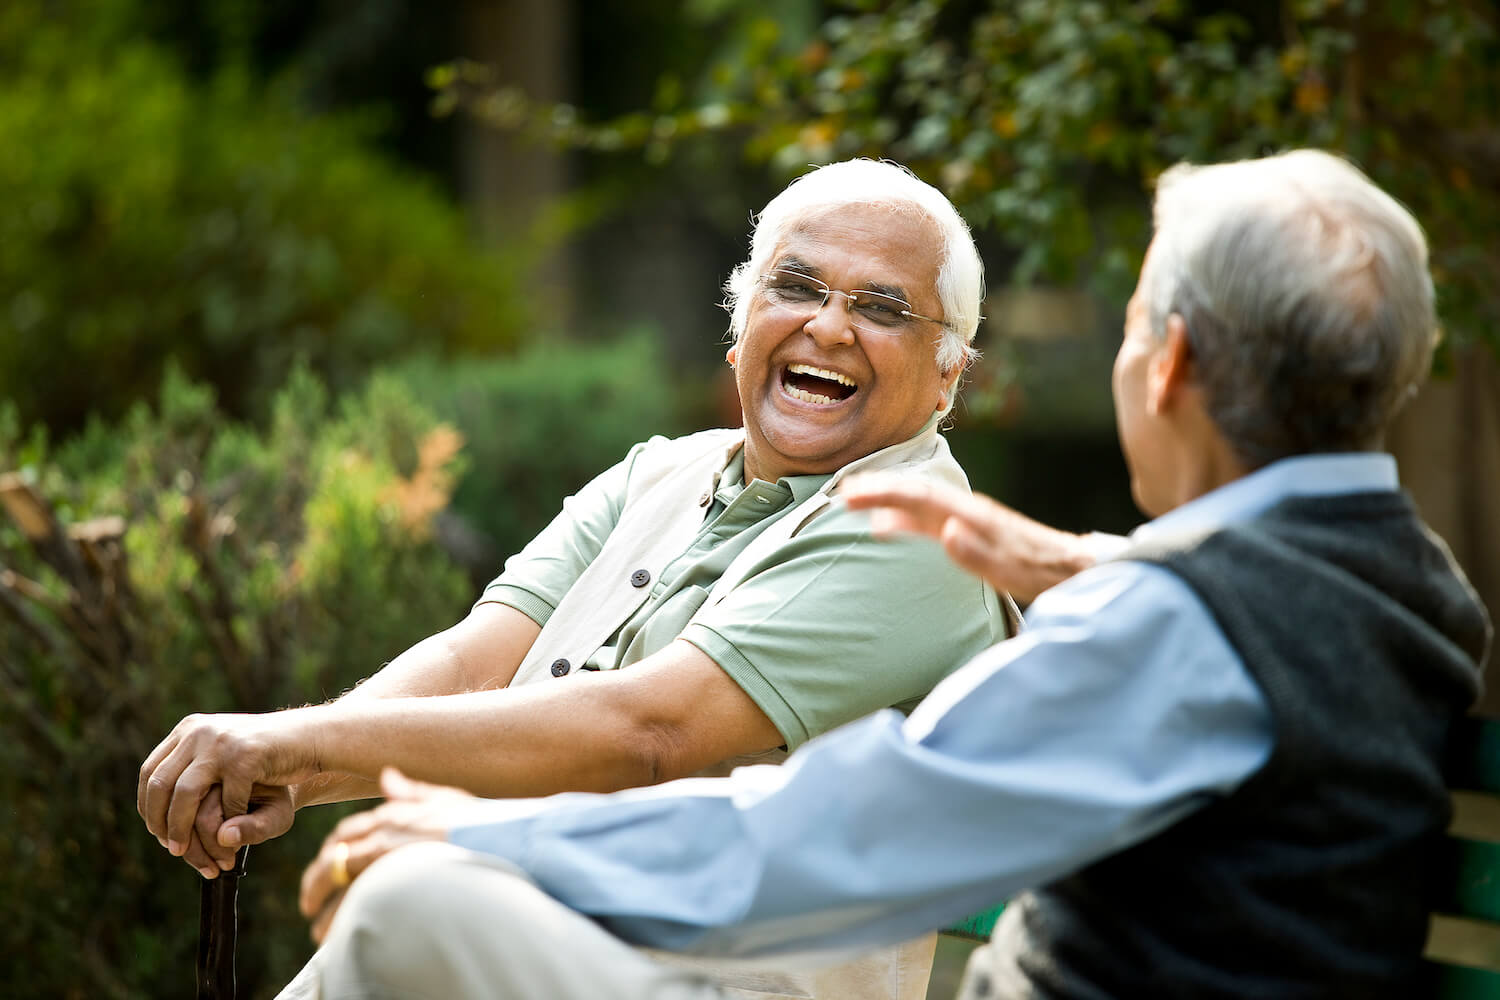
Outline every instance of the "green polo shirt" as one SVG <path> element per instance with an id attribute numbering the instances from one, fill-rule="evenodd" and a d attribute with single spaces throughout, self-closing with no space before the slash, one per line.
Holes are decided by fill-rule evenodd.
<path id="1" fill-rule="evenodd" d="M 789 750 L 826 730 L 889 705 L 908 712 L 942 677 L 1003 636 L 1005 627 L 992 590 L 953 566 L 935 543 L 910 535 L 882 542 L 871 537 L 868 516 L 836 504 L 763 560 L 725 598 L 694 621 L 690 621 L 728 566 L 761 532 L 823 486 L 829 476 L 813 475 L 745 483 L 742 449 L 721 472 L 714 497 L 705 499 L 703 525 L 687 549 L 660 572 L 644 605 L 582 666 L 598 670 L 625 668 L 681 638 L 703 650 L 743 688 L 781 732 Z M 542 625 L 616 527 L 639 447 L 564 503 L 564 511 L 487 586 L 480 600 L 507 603 Z"/>

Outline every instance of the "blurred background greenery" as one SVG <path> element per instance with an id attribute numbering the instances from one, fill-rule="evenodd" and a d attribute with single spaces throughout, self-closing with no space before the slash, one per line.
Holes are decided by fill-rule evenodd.
<path id="1" fill-rule="evenodd" d="M 1447 336 L 1436 381 L 1410 410 L 1392 442 L 1413 491 L 1493 607 L 1500 601 L 1500 380 L 1494 355 L 1500 331 L 1500 44 L 1495 7 L 1484 0 L 1138 0 L 843 0 L 657 0 L 416 3 L 412 0 L 4 0 L 0 15 L 0 535 L 0 996 L 169 997 L 190 995 L 198 878 L 158 848 L 133 815 L 135 768 L 185 712 L 265 709 L 333 697 L 418 638 L 461 618 L 480 583 L 552 516 L 562 499 L 641 438 L 736 421 L 718 285 L 744 254 L 751 214 L 806 166 L 854 155 L 891 156 L 947 190 L 975 226 L 991 279 L 981 363 L 949 434 L 978 487 L 1065 528 L 1126 530 L 1136 521 L 1113 432 L 1107 376 L 1122 309 L 1149 234 L 1149 185 L 1177 159 L 1218 160 L 1308 144 L 1342 150 L 1414 210 L 1430 232 Z M 325 808 L 253 856 L 242 903 L 241 995 L 270 997 L 310 952 L 292 895 L 299 868 L 339 811 Z"/>

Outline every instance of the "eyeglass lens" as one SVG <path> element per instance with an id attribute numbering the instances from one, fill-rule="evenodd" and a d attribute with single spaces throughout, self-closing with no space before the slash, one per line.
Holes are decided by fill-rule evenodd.
<path id="1" fill-rule="evenodd" d="M 890 335 L 901 334 L 911 326 L 910 305 L 901 299 L 868 290 L 841 291 L 832 289 L 820 280 L 797 272 L 778 268 L 771 271 L 763 281 L 767 303 L 783 310 L 811 316 L 821 309 L 830 294 L 843 296 L 847 302 L 851 325 L 867 332 Z"/>

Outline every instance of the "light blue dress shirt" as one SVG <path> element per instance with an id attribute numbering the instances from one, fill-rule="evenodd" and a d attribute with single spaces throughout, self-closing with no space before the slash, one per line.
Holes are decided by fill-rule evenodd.
<path id="1" fill-rule="evenodd" d="M 479 801 L 449 836 L 454 844 L 510 858 L 550 894 L 633 942 L 683 951 L 745 957 L 801 952 L 830 957 L 912 937 L 1059 877 L 1150 836 L 1236 788 L 1269 758 L 1273 735 L 1269 706 L 1197 596 L 1178 577 L 1154 565 L 1116 560 L 1100 564 L 1043 594 L 1030 606 L 1026 631 L 981 653 L 938 686 L 908 718 L 886 710 L 815 739 L 781 765 L 744 768 L 725 779 L 691 779 L 606 796 L 571 793 L 540 800 Z M 1245 521 L 1285 497 L 1397 489 L 1396 463 L 1383 453 L 1288 458 L 1211 492 L 1137 529 L 1134 539 Z"/>

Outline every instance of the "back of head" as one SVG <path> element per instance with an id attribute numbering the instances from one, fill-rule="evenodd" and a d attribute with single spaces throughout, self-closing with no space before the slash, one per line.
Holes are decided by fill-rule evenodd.
<path id="1" fill-rule="evenodd" d="M 724 285 L 731 314 L 731 335 L 737 340 L 744 330 L 750 303 L 757 282 L 768 270 L 778 246 L 804 219 L 849 204 L 886 207 L 895 212 L 914 212 L 930 220 L 942 243 L 936 289 L 944 312 L 944 335 L 938 351 L 938 364 L 944 372 L 966 367 L 977 354 L 970 346 L 977 332 L 984 293 L 983 266 L 968 226 L 945 195 L 896 163 L 856 158 L 820 167 L 795 179 L 770 202 L 755 220 L 750 257 L 733 271 Z"/>
<path id="2" fill-rule="evenodd" d="M 1162 336 L 1170 313 L 1183 316 L 1209 415 L 1239 458 L 1252 469 L 1293 454 L 1378 449 L 1390 420 L 1426 377 L 1438 335 L 1425 237 L 1412 215 L 1346 161 L 1320 151 L 1302 150 L 1267 158 L 1205 167 L 1182 165 L 1163 173 L 1157 188 L 1153 245 L 1146 286 L 1152 330 Z"/>

